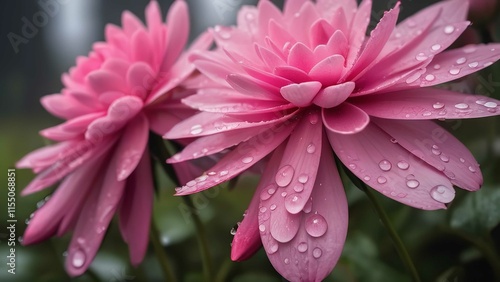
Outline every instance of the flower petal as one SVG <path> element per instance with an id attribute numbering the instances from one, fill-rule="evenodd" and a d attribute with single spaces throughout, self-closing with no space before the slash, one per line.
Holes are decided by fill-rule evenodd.
<path id="1" fill-rule="evenodd" d="M 123 79 L 116 74 L 112 72 L 104 70 L 95 70 L 88 74 L 86 78 L 89 86 L 98 94 L 99 94 L 111 91 L 117 91 L 127 93 L 127 89 L 124 83 Z"/>
<path id="2" fill-rule="evenodd" d="M 63 141 L 71 139 L 77 139 L 84 134 L 89 124 L 98 118 L 102 117 L 104 114 L 99 112 L 98 113 L 94 113 L 77 117 L 66 122 L 62 124 L 49 128 L 40 131 L 40 135 L 46 138 L 57 141 Z"/>
<path id="3" fill-rule="evenodd" d="M 483 96 L 458 93 L 440 89 L 427 88 L 423 89 L 414 89 L 376 95 L 369 95 L 360 97 L 351 101 L 355 105 L 360 108 L 371 116 L 392 119 L 421 120 L 432 119 L 450 119 L 473 118 L 484 117 L 498 115 L 500 101 Z"/>
<path id="4" fill-rule="evenodd" d="M 143 62 L 138 62 L 131 65 L 127 73 L 127 81 L 129 89 L 129 95 L 133 95 L 138 97 L 143 100 L 146 98 L 156 82 L 155 80 L 156 75 L 149 65 Z"/>
<path id="5" fill-rule="evenodd" d="M 240 144 L 229 153 L 224 156 L 215 166 L 211 168 L 207 174 L 200 177 L 203 181 L 190 181 L 184 186 L 177 190 L 177 195 L 184 195 L 202 191 L 228 180 L 243 172 L 270 153 L 286 139 L 296 125 L 294 121 L 286 121 L 276 125 L 271 129 L 251 138 L 247 141 Z"/>
<path id="6" fill-rule="evenodd" d="M 190 26 L 189 21 L 189 17 L 187 4 L 183 1 L 174 1 L 169 10 L 167 16 L 167 28 L 166 33 L 167 35 L 164 60 L 160 68 L 160 72 L 167 72 L 178 58 L 185 46 L 188 39 L 188 35 Z"/>
<path id="7" fill-rule="evenodd" d="M 411 152 L 400 145 L 391 141 L 392 137 L 386 133 L 375 124 L 370 123 L 364 130 L 356 134 L 345 135 L 327 131 L 330 143 L 336 154 L 346 167 L 350 170 L 361 180 L 374 189 L 386 196 L 407 205 L 421 209 L 429 210 L 442 209 L 446 208 L 445 204 L 450 202 L 454 197 L 455 192 L 449 179 L 436 169 L 423 162 Z M 439 196 L 444 194 L 444 198 Z"/>
<path id="8" fill-rule="evenodd" d="M 298 42 L 293 45 L 288 56 L 288 64 L 292 66 L 300 69 L 307 73 L 308 73 L 313 66 L 314 62 L 314 55 L 312 51 L 304 44 L 302 42 Z"/>
<path id="9" fill-rule="evenodd" d="M 52 95 L 47 95 L 41 98 L 40 101 L 43 107 L 49 112 L 53 115 L 65 119 L 70 119 L 79 116 L 84 115 L 95 111 L 80 103 L 73 98 L 69 96 L 60 94 L 50 94 Z"/>
<path id="10" fill-rule="evenodd" d="M 316 95 L 321 88 L 321 83 L 316 81 L 311 81 L 298 84 L 292 84 L 282 87 L 280 90 L 281 95 L 288 101 L 298 107 L 304 107 L 309 106 Z"/>
<path id="11" fill-rule="evenodd" d="M 321 82 L 324 86 L 332 85 L 336 84 L 338 81 L 344 68 L 344 62 L 345 60 L 343 56 L 337 54 L 332 56 L 327 57 L 319 62 L 310 70 L 309 75 L 312 79 Z"/>
<path id="12" fill-rule="evenodd" d="M 136 168 L 145 152 L 145 149 L 147 145 L 149 133 L 149 126 L 148 121 L 145 116 L 141 114 L 128 123 L 123 133 L 120 138 L 120 141 L 117 145 L 115 153 L 117 154 L 116 173 L 117 180 L 120 181 L 125 180 Z"/>
<path id="13" fill-rule="evenodd" d="M 345 102 L 340 105 L 334 108 L 328 109 L 322 109 L 322 118 L 325 125 L 327 129 L 333 132 L 344 134 L 352 134 L 357 133 L 363 130 L 368 124 L 370 120 L 369 116 L 361 109 L 347 102 Z"/>
<path id="14" fill-rule="evenodd" d="M 351 94 L 355 87 L 355 82 L 345 82 L 345 83 L 329 86 L 321 90 L 316 96 L 313 101 L 313 103 L 323 108 L 332 108 L 337 106 L 344 102 Z"/>
<path id="15" fill-rule="evenodd" d="M 430 121 L 400 121 L 380 119 L 374 119 L 374 122 L 382 128 L 386 132 L 396 139 L 399 144 L 415 155 L 426 163 L 441 171 L 450 179 L 451 183 L 464 189 L 472 191 L 478 190 L 482 184 L 483 180 L 479 166 L 470 151 L 458 140 L 451 134 L 435 123 Z"/>

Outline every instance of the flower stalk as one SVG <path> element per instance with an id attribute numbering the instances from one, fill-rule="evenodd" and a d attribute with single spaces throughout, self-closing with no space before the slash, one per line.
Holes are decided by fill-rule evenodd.
<path id="1" fill-rule="evenodd" d="M 158 229 L 154 220 L 152 220 L 150 231 L 150 238 L 152 245 L 163 273 L 165 281 L 177 282 L 177 279 L 174 274 L 169 264 L 167 255 L 161 243 L 160 234 Z"/>

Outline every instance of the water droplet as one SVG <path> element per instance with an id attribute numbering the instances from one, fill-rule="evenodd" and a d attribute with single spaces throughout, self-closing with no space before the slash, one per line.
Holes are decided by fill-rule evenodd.
<path id="1" fill-rule="evenodd" d="M 237 232 L 237 229 L 233 227 L 232 229 L 231 227 L 230 234 L 234 236 Z"/>
<path id="2" fill-rule="evenodd" d="M 267 192 L 269 195 L 273 195 L 276 191 L 277 190 L 273 187 L 275 186 L 270 185 L 270 188 L 268 188 Z"/>
<path id="3" fill-rule="evenodd" d="M 450 74 L 455 75 L 459 74 L 460 73 L 460 69 L 456 68 L 452 68 L 454 69 L 450 69 L 449 72 Z"/>
<path id="4" fill-rule="evenodd" d="M 444 103 L 438 102 L 437 102 L 433 104 L 433 108 L 436 109 L 441 109 L 445 106 Z"/>
<path id="5" fill-rule="evenodd" d="M 442 46 L 439 44 L 435 44 L 431 46 L 431 48 L 433 51 L 437 51 L 441 49 Z"/>
<path id="6" fill-rule="evenodd" d="M 286 197 L 287 196 L 287 192 L 282 192 L 281 195 L 282 197 Z"/>
<path id="7" fill-rule="evenodd" d="M 406 184 L 408 188 L 414 189 L 418 187 L 420 183 L 418 183 L 420 182 L 414 179 L 410 179 L 412 180 L 407 180 Z"/>
<path id="8" fill-rule="evenodd" d="M 377 182 L 380 184 L 384 184 L 388 181 L 387 180 L 385 177 L 381 176 L 380 175 L 377 179 Z"/>
<path id="9" fill-rule="evenodd" d="M 462 57 L 456 60 L 456 64 L 460 65 L 465 63 L 466 62 L 466 58 L 464 57 Z"/>
<path id="10" fill-rule="evenodd" d="M 287 196 L 285 200 L 285 206 L 286 210 L 292 214 L 296 214 L 300 212 L 301 211 L 303 207 L 301 204 L 301 198 L 299 195 L 295 194 L 291 194 Z"/>
<path id="11" fill-rule="evenodd" d="M 74 252 L 71 262 L 72 260 L 72 264 L 75 268 L 79 268 L 81 267 L 85 264 L 86 258 L 86 257 L 85 253 L 81 250 L 77 250 Z"/>
<path id="12" fill-rule="evenodd" d="M 444 171 L 445 175 L 449 178 L 451 179 L 455 179 L 456 177 L 456 176 L 453 172 L 449 171 Z"/>
<path id="13" fill-rule="evenodd" d="M 497 103 L 493 102 L 489 101 L 491 102 L 488 102 L 484 103 L 484 106 L 488 108 L 496 108 L 498 106 Z"/>
<path id="14" fill-rule="evenodd" d="M 298 181 L 303 184 L 305 184 L 308 180 L 309 179 L 308 175 L 304 174 L 302 174 L 298 177 Z"/>
<path id="15" fill-rule="evenodd" d="M 260 223 L 259 228 L 260 232 L 265 232 L 266 228 L 265 225 L 261 224 Z"/>
<path id="16" fill-rule="evenodd" d="M 228 175 L 229 172 L 226 170 L 224 170 L 220 172 L 219 175 L 222 176 Z"/>
<path id="17" fill-rule="evenodd" d="M 203 130 L 201 125 L 197 124 L 199 125 L 195 125 L 191 127 L 191 131 L 189 132 L 193 135 L 196 135 L 202 133 Z"/>
<path id="18" fill-rule="evenodd" d="M 192 180 L 188 182 L 187 181 L 186 186 L 191 187 L 196 185 L 196 181 Z"/>
<path id="19" fill-rule="evenodd" d="M 284 264 L 288 265 L 290 262 L 291 261 L 287 258 L 284 259 Z"/>
<path id="20" fill-rule="evenodd" d="M 294 191 L 298 192 L 302 192 L 304 189 L 304 185 L 299 183 L 298 185 L 297 183 L 294 187 Z"/>
<path id="21" fill-rule="evenodd" d="M 442 67 L 438 64 L 435 64 L 433 68 L 436 70 L 438 70 Z"/>
<path id="22" fill-rule="evenodd" d="M 398 142 L 395 138 L 391 138 L 390 141 L 390 142 L 394 144 L 398 143 Z"/>
<path id="23" fill-rule="evenodd" d="M 307 201 L 307 202 L 304 207 L 303 210 L 304 213 L 310 213 L 312 210 L 312 200 L 311 200 Z"/>
<path id="24" fill-rule="evenodd" d="M 461 163 L 465 163 L 465 159 L 463 158 L 461 158 L 459 159 Z"/>
<path id="25" fill-rule="evenodd" d="M 442 203 L 449 203 L 454 199 L 455 195 L 455 191 L 451 188 L 447 187 L 443 185 L 439 185 L 434 187 L 433 187 L 430 192 L 431 197 L 435 200 Z"/>
<path id="26" fill-rule="evenodd" d="M 423 53 L 420 53 L 416 55 L 415 59 L 418 61 L 423 61 L 429 58 Z"/>
<path id="27" fill-rule="evenodd" d="M 268 200 L 271 196 L 271 194 L 266 191 L 262 191 L 260 195 L 261 200 L 264 200 L 262 201 Z"/>
<path id="28" fill-rule="evenodd" d="M 258 210 L 262 213 L 264 213 L 268 210 L 267 209 L 266 207 L 262 207 Z"/>
<path id="29" fill-rule="evenodd" d="M 248 164 L 252 162 L 253 161 L 253 157 L 246 157 L 241 160 L 242 162 L 243 163 Z"/>
<path id="30" fill-rule="evenodd" d="M 313 123 L 313 125 L 317 123 L 319 119 L 317 114 L 315 113 L 311 113 L 309 116 L 309 120 L 312 125 Z"/>
<path id="31" fill-rule="evenodd" d="M 437 156 L 441 154 L 441 151 L 440 150 L 436 148 L 432 148 L 431 151 L 433 154 Z"/>
<path id="32" fill-rule="evenodd" d="M 209 176 L 213 176 L 216 175 L 216 172 L 212 171 L 207 173 Z"/>
<path id="33" fill-rule="evenodd" d="M 422 116 L 427 117 L 432 115 L 432 113 L 428 111 L 427 111 L 423 113 L 422 112 Z"/>
<path id="34" fill-rule="evenodd" d="M 456 108 L 462 110 L 469 108 L 469 105 L 464 103 L 458 103 L 460 104 L 456 104 L 455 107 Z"/>
<path id="35" fill-rule="evenodd" d="M 409 84 L 410 84 L 418 80 L 421 76 L 421 74 L 419 73 L 415 73 L 411 75 L 406 79 L 406 83 Z"/>
<path id="36" fill-rule="evenodd" d="M 471 68 L 475 68 L 480 64 L 478 62 L 472 62 L 467 65 Z"/>
<path id="37" fill-rule="evenodd" d="M 285 165 L 278 171 L 275 177 L 275 180 L 279 187 L 284 187 L 288 185 L 289 185 L 292 180 L 295 171 L 294 171 L 293 167 L 289 165 Z"/>
<path id="38" fill-rule="evenodd" d="M 451 25 L 447 25 L 444 29 L 444 33 L 446 34 L 450 34 L 454 32 L 455 28 Z"/>
<path id="39" fill-rule="evenodd" d="M 271 212 L 272 211 L 276 210 L 277 206 L 274 204 L 273 203 L 270 207 Z"/>
<path id="40" fill-rule="evenodd" d="M 435 76 L 431 74 L 429 74 L 425 76 L 425 80 L 430 81 L 428 82 L 435 80 Z"/>
<path id="41" fill-rule="evenodd" d="M 387 160 L 383 160 L 379 162 L 379 166 L 381 170 L 385 171 L 389 171 L 392 167 L 392 164 Z"/>
<path id="42" fill-rule="evenodd" d="M 206 180 L 207 178 L 208 180 L 208 175 L 202 175 L 198 177 L 194 180 L 197 182 L 202 182 Z"/>
<path id="43" fill-rule="evenodd" d="M 443 154 L 439 156 L 441 157 L 440 158 L 443 162 L 448 163 L 449 161 L 449 157 Z"/>
<path id="44" fill-rule="evenodd" d="M 399 161 L 397 165 L 399 169 L 406 170 L 408 169 L 410 165 L 409 164 L 408 162 L 404 161 Z"/>
<path id="45" fill-rule="evenodd" d="M 312 253 L 314 258 L 318 259 L 319 258 L 320 258 L 322 254 L 322 250 L 319 248 L 315 248 Z"/>
<path id="46" fill-rule="evenodd" d="M 306 219 L 305 223 L 305 227 L 306 231 L 310 236 L 315 237 L 319 237 L 323 236 L 326 232 L 328 228 L 328 225 L 325 218 L 319 214 L 312 214 Z"/>
<path id="47" fill-rule="evenodd" d="M 297 246 L 297 250 L 301 253 L 303 253 L 307 251 L 308 247 L 307 243 L 303 242 L 301 243 Z"/>
<path id="48" fill-rule="evenodd" d="M 371 177 L 369 176 L 364 176 L 363 180 L 364 179 L 366 181 L 372 180 L 371 179 Z"/>
<path id="49" fill-rule="evenodd" d="M 268 253 L 269 254 L 273 254 L 277 252 L 279 247 L 277 243 L 274 243 L 274 244 L 270 246 Z"/>
<path id="50" fill-rule="evenodd" d="M 476 170 L 473 166 L 469 166 L 468 168 L 470 172 L 471 171 L 473 173 L 477 172 L 476 171 Z"/>
<path id="51" fill-rule="evenodd" d="M 312 143 L 311 143 L 307 146 L 306 151 L 311 154 L 315 152 L 316 148 L 314 144 Z"/>

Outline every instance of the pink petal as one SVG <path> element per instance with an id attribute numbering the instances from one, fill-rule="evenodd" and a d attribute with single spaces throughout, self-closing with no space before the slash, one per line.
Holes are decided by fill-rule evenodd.
<path id="1" fill-rule="evenodd" d="M 130 89 L 129 94 L 136 96 L 141 99 L 145 99 L 156 83 L 155 78 L 156 75 L 149 65 L 143 62 L 138 62 L 131 65 L 127 73 L 127 81 L 129 89 Z"/>
<path id="2" fill-rule="evenodd" d="M 22 195 L 27 195 L 41 190 L 55 183 L 73 171 L 84 163 L 94 158 L 97 158 L 109 149 L 114 144 L 115 140 L 113 139 L 107 139 L 98 144 L 94 144 L 88 141 L 81 141 L 69 150 L 54 163 L 35 177 L 30 183 L 22 192 Z"/>
<path id="3" fill-rule="evenodd" d="M 131 50 L 132 54 L 132 58 L 134 61 L 147 63 L 148 64 L 153 64 L 154 60 L 154 53 L 150 51 L 153 50 L 152 43 L 149 35 L 146 30 L 141 29 L 135 32 L 131 39 L 132 48 Z"/>
<path id="4" fill-rule="evenodd" d="M 155 54 L 161 54 L 165 47 L 164 45 L 165 41 L 165 35 L 163 32 L 163 24 L 161 12 L 161 9 L 157 1 L 150 1 L 146 8 L 145 13 L 146 21 L 150 36 L 151 36 L 152 43 L 154 47 L 153 52 Z"/>
<path id="5" fill-rule="evenodd" d="M 28 154 L 16 163 L 16 168 L 35 168 L 42 167 L 44 168 L 49 166 L 56 162 L 64 152 L 78 144 L 78 141 L 72 140 L 70 141 L 62 142 L 40 148 Z"/>
<path id="6" fill-rule="evenodd" d="M 275 20 L 271 20 L 269 23 L 268 32 L 270 38 L 278 45 L 280 49 L 288 43 L 285 42 L 289 42 L 289 44 L 296 42 L 296 39 L 290 34 L 288 30 L 284 28 L 281 24 L 276 22 Z"/>
<path id="7" fill-rule="evenodd" d="M 351 31 L 349 35 L 349 49 L 348 54 L 346 60 L 346 66 L 351 67 L 359 55 L 359 52 L 363 43 L 365 40 L 366 36 L 365 36 L 368 25 L 370 21 L 371 16 L 372 0 L 363 0 L 360 4 L 354 16 L 353 20 L 351 24 Z"/>
<path id="8" fill-rule="evenodd" d="M 341 134 L 352 134 L 357 133 L 363 130 L 369 123 L 370 119 L 368 115 L 361 109 L 347 102 L 345 102 L 340 105 L 334 108 L 328 109 L 322 109 L 322 116 L 323 122 L 328 130 L 334 132 Z"/>
<path id="9" fill-rule="evenodd" d="M 106 92 L 113 91 L 127 92 L 127 89 L 124 83 L 123 79 L 116 74 L 109 71 L 101 70 L 97 70 L 92 72 L 87 76 L 87 80 L 90 87 L 98 94 Z"/>
<path id="10" fill-rule="evenodd" d="M 440 89 L 426 88 L 424 89 L 414 89 L 376 95 L 363 96 L 351 101 L 355 105 L 371 116 L 392 119 L 410 119 L 414 120 L 435 119 L 446 119 L 473 118 L 484 117 L 498 115 L 500 101 L 483 96 L 458 93 Z"/>
<path id="11" fill-rule="evenodd" d="M 69 209 L 74 206 L 79 206 L 85 199 L 86 194 L 92 186 L 92 181 L 88 180 L 94 178 L 99 169 L 99 163 L 100 159 L 96 159 L 85 164 L 79 169 L 65 179 L 52 195 L 50 199 L 41 207 L 35 211 L 34 216 L 30 221 L 23 236 L 23 245 L 35 244 L 44 240 L 55 234 L 59 225 L 64 217 L 66 216 Z"/>
<path id="12" fill-rule="evenodd" d="M 127 180 L 124 194 L 119 208 L 120 222 L 120 230 L 124 240 L 128 243 L 130 256 L 132 265 L 136 266 L 142 262 L 146 254 L 149 240 L 149 234 L 151 217 L 153 206 L 153 197 L 154 191 L 151 171 L 149 154 L 142 154 L 142 158 L 133 174 Z"/>
<path id="13" fill-rule="evenodd" d="M 261 36 L 267 33 L 268 29 L 268 25 L 271 19 L 273 19 L 278 22 L 282 22 L 282 15 L 280 10 L 268 0 L 263 0 L 258 3 L 257 7 L 258 11 L 258 23 L 259 31 L 261 32 Z"/>
<path id="14" fill-rule="evenodd" d="M 321 168 L 318 172 L 308 205 L 299 213 L 295 215 L 287 214 L 281 193 L 277 191 L 273 195 L 262 198 L 259 216 L 259 227 L 263 244 L 269 259 L 277 271 L 289 281 L 320 281 L 330 273 L 340 256 L 346 238 L 348 215 L 347 202 L 340 178 L 338 174 L 331 154 L 320 154 L 321 160 L 318 167 Z M 291 241 L 281 244 L 272 229 L 288 230 L 291 226 L 297 229 L 296 234 Z M 271 173 L 275 173 L 276 169 L 265 169 Z M 261 186 L 265 183 L 261 181 Z"/>
<path id="15" fill-rule="evenodd" d="M 297 41 L 311 46 L 309 41 L 310 37 L 310 27 L 321 17 L 312 1 L 307 1 L 301 8 L 298 13 L 287 19 L 288 23 L 288 30 L 293 31 L 293 36 Z M 305 70 L 306 72 L 309 70 Z"/>
<path id="16" fill-rule="evenodd" d="M 446 208 L 445 204 L 450 202 L 454 197 L 455 193 L 448 178 L 434 168 L 423 162 L 415 155 L 398 144 L 390 141 L 392 137 L 371 122 L 361 133 L 348 135 L 335 133 L 327 131 L 330 143 L 336 154 L 346 167 L 350 170 L 361 180 L 374 189 L 386 196 L 409 206 L 427 210 Z M 443 193 L 445 197 L 439 197 Z"/>
<path id="17" fill-rule="evenodd" d="M 337 106 L 344 102 L 350 95 L 354 89 L 356 83 L 352 82 L 348 82 L 340 84 L 334 85 L 325 88 L 320 91 L 314 99 L 313 103 L 323 108 L 332 108 Z"/>
<path id="18" fill-rule="evenodd" d="M 325 58 L 319 62 L 310 70 L 309 75 L 312 79 L 321 82 L 324 86 L 332 85 L 336 84 L 338 81 L 344 68 L 344 63 L 345 59 L 340 55 L 334 55 Z"/>
<path id="19" fill-rule="evenodd" d="M 268 113 L 264 114 L 231 116 L 227 115 L 201 112 L 187 119 L 175 126 L 163 136 L 167 139 L 175 139 L 195 137 L 204 136 L 238 129 L 249 128 L 257 126 L 276 124 L 287 120 L 296 114 L 296 111 L 278 118 L 275 113 Z M 254 119 L 250 121 L 249 119 Z"/>
<path id="20" fill-rule="evenodd" d="M 370 35 L 364 47 L 359 56 L 354 63 L 354 65 L 343 78 L 346 80 L 351 80 L 367 71 L 368 66 L 372 64 L 380 53 L 390 36 L 396 24 L 400 9 L 399 7 L 400 3 L 398 1 L 394 8 L 389 11 L 384 13 L 384 15 L 373 31 L 371 31 Z"/>
<path id="21" fill-rule="evenodd" d="M 274 100 L 275 97 L 278 96 L 279 89 L 273 85 L 268 84 L 264 82 L 259 81 L 240 74 L 229 74 L 226 79 L 229 85 L 234 89 L 242 94 L 261 99 Z"/>
<path id="22" fill-rule="evenodd" d="M 169 10 L 167 16 L 167 42 L 165 50 L 165 55 L 163 63 L 160 69 L 161 72 L 167 72 L 177 59 L 184 48 L 188 39 L 189 27 L 189 17 L 187 4 L 183 1 L 174 1 Z"/>
<path id="23" fill-rule="evenodd" d="M 71 139 L 77 138 L 83 135 L 86 130 L 88 125 L 96 119 L 101 117 L 105 114 L 101 113 L 93 113 L 91 114 L 85 115 L 69 120 L 62 124 L 49 128 L 40 131 L 40 135 L 46 138 L 57 141 L 63 141 Z"/>
<path id="24" fill-rule="evenodd" d="M 103 63 L 101 67 L 104 70 L 114 73 L 123 78 L 126 78 L 126 76 L 130 63 L 124 59 L 116 58 L 108 58 Z"/>
<path id="25" fill-rule="evenodd" d="M 86 106 L 82 105 L 74 99 L 74 98 L 59 94 L 53 94 L 42 97 L 40 101 L 43 107 L 49 112 L 55 116 L 65 119 L 70 119 L 75 117 L 93 112 L 93 109 L 89 108 Z"/>
<path id="26" fill-rule="evenodd" d="M 348 52 L 350 49 L 348 41 L 345 34 L 341 31 L 340 30 L 336 30 L 330 38 L 326 45 L 328 53 L 329 54 L 336 54 L 340 55 L 345 58 L 348 54 Z"/>
<path id="27" fill-rule="evenodd" d="M 233 146 L 235 146 L 249 139 L 254 136 L 261 134 L 264 132 L 269 130 L 272 126 L 262 126 L 239 130 L 235 130 L 207 136 L 197 139 L 185 147 L 183 150 L 166 161 L 169 163 L 176 163 L 198 158 L 218 153 Z"/>
<path id="28" fill-rule="evenodd" d="M 321 88 L 321 83 L 316 81 L 309 81 L 311 82 L 306 82 L 298 84 L 291 84 L 287 86 L 282 87 L 280 91 L 281 95 L 287 100 L 293 104 L 298 107 L 304 107 L 309 106 L 316 95 Z"/>
<path id="29" fill-rule="evenodd" d="M 300 69 L 292 66 L 282 66 L 274 68 L 274 73 L 279 76 L 294 82 L 297 83 L 307 82 L 311 80 L 307 73 Z"/>
<path id="30" fill-rule="evenodd" d="M 422 87 L 431 86 L 446 82 L 452 81 L 478 71 L 491 65 L 495 62 L 500 59 L 500 44 L 489 44 L 487 45 L 470 45 L 457 49 L 455 49 L 438 54 L 427 68 L 425 73 L 421 75 L 418 80 L 410 84 L 412 86 L 418 86 Z"/>
<path id="31" fill-rule="evenodd" d="M 400 145 L 408 150 L 428 164 L 441 171 L 450 179 L 451 183 L 464 189 L 472 191 L 478 190 L 482 184 L 483 180 L 479 166 L 470 151 L 458 140 L 454 136 L 438 125 L 430 121 L 399 121 L 380 119 L 375 119 L 374 122 L 390 135 L 397 140 Z"/>
<path id="32" fill-rule="evenodd" d="M 91 264 L 98 250 L 111 220 L 117 208 L 118 204 L 121 200 L 125 185 L 125 181 L 117 181 L 115 172 L 117 167 L 113 164 L 116 160 L 117 155 L 115 154 L 106 172 L 102 177 L 102 182 L 93 189 L 82 209 L 79 217 L 70 243 L 68 249 L 68 254 L 65 265 L 68 273 L 72 276 L 77 276 L 83 274 Z"/>
<path id="33" fill-rule="evenodd" d="M 264 47 L 254 44 L 256 51 L 256 52 L 269 69 L 272 70 L 277 67 L 286 65 L 286 62 L 279 56 L 275 54 L 275 53 Z"/>
<path id="34" fill-rule="evenodd" d="M 207 60 L 195 60 L 193 62 L 197 69 L 198 70 L 202 73 L 222 86 L 227 86 L 227 83 L 225 81 L 226 77 L 232 73 L 230 69 L 226 68 L 226 66 L 219 63 L 212 62 Z"/>
<path id="35" fill-rule="evenodd" d="M 241 65 L 241 66 L 246 73 L 255 78 L 262 81 L 274 86 L 279 87 L 285 86 L 292 82 L 291 81 L 287 79 L 278 76 L 272 73 L 266 72 L 258 68 L 249 65 L 243 64 L 245 65 Z"/>
<path id="36" fill-rule="evenodd" d="M 278 124 L 268 131 L 253 137 L 247 141 L 240 144 L 229 153 L 224 156 L 215 166 L 210 169 L 208 173 L 201 176 L 202 181 L 190 181 L 184 186 L 177 190 L 177 195 L 184 195 L 202 191 L 228 180 L 243 172 L 270 153 L 286 139 L 295 126 L 295 121 L 286 121 Z"/>
<path id="37" fill-rule="evenodd" d="M 311 46 L 317 46 L 322 44 L 326 44 L 329 40 L 331 35 L 333 34 L 334 30 L 333 26 L 328 23 L 329 22 L 324 19 L 318 19 L 311 27 L 310 34 L 310 38 Z"/>
<path id="38" fill-rule="evenodd" d="M 307 74 L 314 65 L 314 55 L 310 49 L 307 46 L 300 42 L 294 44 L 290 51 L 288 58 L 288 64 L 303 70 Z"/>
<path id="39" fill-rule="evenodd" d="M 299 12 L 303 5 L 309 1 L 306 0 L 296 0 L 292 1 L 285 1 L 283 11 L 284 16 L 287 18 L 291 17 L 295 15 L 295 13 Z"/>
<path id="40" fill-rule="evenodd" d="M 119 130 L 131 119 L 138 113 L 142 110 L 143 104 L 142 99 L 135 96 L 126 96 L 116 100 L 112 103 L 108 109 L 107 115 L 101 118 L 95 120 L 89 125 L 87 130 L 85 133 L 85 137 L 87 140 L 98 139 L 115 132 Z"/>
<path id="41" fill-rule="evenodd" d="M 132 13 L 128 11 L 126 11 L 122 13 L 122 21 L 123 29 L 127 36 L 132 36 L 136 31 L 140 29 L 144 29 L 144 26 L 140 20 Z"/>
<path id="42" fill-rule="evenodd" d="M 115 153 L 117 155 L 116 172 L 117 181 L 125 180 L 137 167 L 145 152 L 145 149 L 148 141 L 149 131 L 149 126 L 148 121 L 145 116 L 141 114 L 132 120 L 126 127 L 120 139 L 121 139 L 117 146 Z"/>

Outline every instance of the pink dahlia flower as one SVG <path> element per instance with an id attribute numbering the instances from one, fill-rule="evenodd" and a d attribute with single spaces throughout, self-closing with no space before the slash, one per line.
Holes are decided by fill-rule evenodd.
<path id="1" fill-rule="evenodd" d="M 22 191 L 25 195 L 39 191 L 62 180 L 48 202 L 36 211 L 25 232 L 23 244 L 36 243 L 54 235 L 60 236 L 73 229 L 73 236 L 68 249 L 66 268 L 70 275 L 80 275 L 89 267 L 99 247 L 113 215 L 118 212 L 120 229 L 124 239 L 129 245 L 131 261 L 135 266 L 141 262 L 147 249 L 150 219 L 152 211 L 153 183 L 148 146 L 148 138 L 150 130 L 162 135 L 180 120 L 194 112 L 179 102 L 190 91 L 182 91 L 181 83 L 194 72 L 194 67 L 187 59 L 188 54 L 182 52 L 188 38 L 189 22 L 187 4 L 183 1 L 174 1 L 164 24 L 158 2 L 152 1 L 146 8 L 146 26 L 130 12 L 124 12 L 122 16 L 123 28 L 112 25 L 106 26 L 106 42 L 96 43 L 88 57 L 78 57 L 76 66 L 61 77 L 65 87 L 61 93 L 43 97 L 41 102 L 49 112 L 68 121 L 57 126 L 40 131 L 41 135 L 58 143 L 33 151 L 17 163 L 19 168 L 30 168 L 39 175 Z M 207 33 L 194 43 L 189 51 L 206 48 L 211 44 L 211 36 Z"/>
<path id="2" fill-rule="evenodd" d="M 198 192 L 234 177 L 268 155 L 272 154 L 247 212 L 233 240 L 231 257 L 236 261 L 248 258 L 262 243 L 275 269 L 290 281 L 318 281 L 327 276 L 338 260 L 346 237 L 348 217 L 346 199 L 332 154 L 332 150 L 351 172 L 374 189 L 403 204 L 426 210 L 443 209 L 455 196 L 454 185 L 472 191 L 479 189 L 482 182 L 481 172 L 473 156 L 463 144 L 432 120 L 485 117 L 499 114 L 498 101 L 487 97 L 457 93 L 429 87 L 459 78 L 487 67 L 500 58 L 500 44 L 476 45 L 445 51 L 470 24 L 466 19 L 468 2 L 459 0 L 438 3 L 397 24 L 400 3 L 384 14 L 377 26 L 366 36 L 372 4 L 370 0 L 364 0 L 358 7 L 355 0 L 286 1 L 283 13 L 267 0 L 261 0 L 257 7 L 243 7 L 239 13 L 237 27 L 216 26 L 212 31 L 219 49 L 197 53 L 192 58 L 198 70 L 220 84 L 219 88 L 205 88 L 182 101 L 201 112 L 175 126 L 164 137 L 169 138 L 200 137 L 168 161 L 174 163 L 235 147 L 198 181 L 192 181 L 177 190 L 179 196 Z"/>

